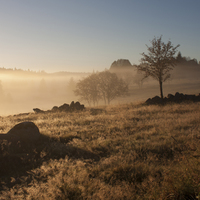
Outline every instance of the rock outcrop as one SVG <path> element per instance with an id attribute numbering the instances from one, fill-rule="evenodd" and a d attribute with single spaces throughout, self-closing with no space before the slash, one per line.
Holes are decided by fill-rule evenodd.
<path id="1" fill-rule="evenodd" d="M 118 59 L 118 60 L 113 62 L 110 67 L 110 71 L 123 70 L 128 69 L 132 69 L 133 67 L 128 59 Z"/>
<path id="2" fill-rule="evenodd" d="M 152 98 L 147 99 L 145 103 L 149 105 L 158 104 L 164 104 L 170 102 L 180 103 L 184 101 L 199 102 L 200 102 L 200 94 L 198 95 L 190 95 L 177 92 L 176 91 L 175 95 L 171 94 L 168 94 L 167 97 L 166 97 L 162 99 L 158 96 L 156 96 Z"/>

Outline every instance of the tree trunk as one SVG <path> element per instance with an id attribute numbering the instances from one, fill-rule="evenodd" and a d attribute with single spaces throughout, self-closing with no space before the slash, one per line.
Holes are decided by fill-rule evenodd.
<path id="1" fill-rule="evenodd" d="M 160 94 L 162 100 L 163 98 L 163 94 L 162 81 L 159 81 L 160 89 Z"/>

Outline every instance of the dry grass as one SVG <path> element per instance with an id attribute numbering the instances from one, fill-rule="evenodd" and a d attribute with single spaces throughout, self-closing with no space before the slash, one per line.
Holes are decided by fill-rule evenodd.
<path id="1" fill-rule="evenodd" d="M 19 116 L 12 116 L 1 118 L 1 124 L 0 128 L 1 132 L 6 132 L 14 125 L 19 122 L 26 121 L 33 121 L 39 128 L 42 136 L 36 145 L 29 145 L 21 147 L 20 144 L 13 146 L 5 141 L 1 141 L 0 158 L 0 190 L 0 199 L 101 199 L 196 199 L 200 198 L 200 103 L 184 103 L 182 104 L 174 104 L 162 106 L 148 106 L 140 104 L 128 104 L 90 109 L 81 112 L 71 113 L 33 114 Z"/>

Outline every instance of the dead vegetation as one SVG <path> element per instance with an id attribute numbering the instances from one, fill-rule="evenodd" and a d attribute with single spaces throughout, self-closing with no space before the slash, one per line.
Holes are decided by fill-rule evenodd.
<path id="1" fill-rule="evenodd" d="M 45 113 L 11 116 L 1 118 L 1 124 L 0 128 L 1 132 L 6 132 L 15 124 L 24 121 L 33 121 L 39 128 L 42 135 L 37 144 L 24 146 L 19 143 L 12 146 L 8 141 L 1 141 L 0 156 L 0 199 L 102 199 L 200 199 L 200 104 L 196 103 L 167 104 L 163 106 L 153 105 L 149 106 L 140 104 L 125 104 L 116 106 L 102 107 L 84 110 L 71 113 L 62 112 L 52 113 Z"/>

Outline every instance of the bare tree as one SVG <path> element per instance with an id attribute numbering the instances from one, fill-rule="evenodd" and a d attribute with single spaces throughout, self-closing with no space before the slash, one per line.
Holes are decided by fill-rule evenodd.
<path id="1" fill-rule="evenodd" d="M 142 63 L 141 64 L 137 66 L 138 70 L 143 71 L 145 74 L 144 78 L 151 76 L 151 77 L 159 82 L 160 90 L 160 95 L 163 100 L 163 88 L 162 86 L 165 81 L 170 78 L 170 71 L 175 67 L 176 63 L 176 58 L 174 57 L 177 51 L 177 49 L 180 45 L 173 47 L 173 46 L 170 40 L 165 44 L 162 40 L 162 36 L 158 37 L 160 38 L 153 37 L 155 38 L 151 41 L 152 46 L 147 46 L 148 54 L 142 53 L 143 58 L 141 59 Z"/>
<path id="2" fill-rule="evenodd" d="M 127 95 L 128 93 L 128 85 L 121 79 L 119 79 L 115 73 L 112 73 L 108 71 L 104 71 L 104 72 L 99 73 L 99 90 L 103 99 L 106 105 L 106 101 L 109 105 L 111 101 L 112 100 L 118 97 Z"/>
<path id="3" fill-rule="evenodd" d="M 84 79 L 79 81 L 76 85 L 76 90 L 74 90 L 75 95 L 79 96 L 81 97 L 81 101 L 82 100 L 88 101 L 87 102 L 90 106 L 92 102 L 94 106 L 97 104 L 101 97 L 100 94 L 98 87 L 98 83 L 99 83 L 98 79 L 98 75 L 94 73 Z"/>
<path id="4" fill-rule="evenodd" d="M 118 78 L 117 75 L 108 71 L 103 71 L 105 72 L 95 73 L 91 74 L 91 75 L 84 79 L 79 81 L 76 86 L 75 95 L 80 96 L 82 100 L 83 100 L 87 101 L 90 106 L 92 102 L 94 106 L 98 104 L 99 100 L 103 99 L 105 103 L 106 105 L 106 103 L 110 104 L 111 100 L 112 100 L 123 95 L 126 95 L 128 92 L 128 87 L 126 83 L 121 79 Z"/>

